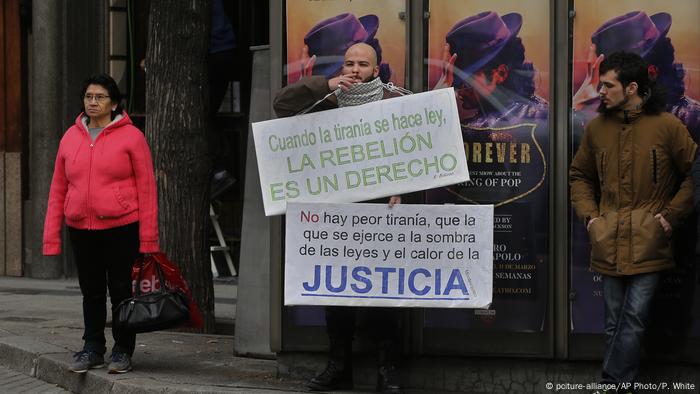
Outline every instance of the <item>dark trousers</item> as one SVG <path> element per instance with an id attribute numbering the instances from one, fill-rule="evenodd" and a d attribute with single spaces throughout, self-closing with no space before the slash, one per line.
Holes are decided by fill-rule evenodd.
<path id="1" fill-rule="evenodd" d="M 374 307 L 366 308 L 335 306 L 329 306 L 325 308 L 326 314 L 326 327 L 330 345 L 330 356 L 338 361 L 348 360 L 351 352 L 351 345 L 355 332 L 358 311 L 367 314 L 367 319 L 363 323 L 363 331 L 367 331 L 368 335 L 377 346 L 379 351 L 379 364 L 388 363 L 394 364 L 398 361 L 399 347 L 399 321 L 400 317 L 398 308 L 378 308 Z"/>
<path id="2" fill-rule="evenodd" d="M 83 298 L 84 336 L 84 349 L 102 354 L 106 352 L 106 341 L 104 331 L 106 323 L 106 300 L 108 287 L 112 309 L 113 322 L 115 309 L 120 302 L 132 296 L 131 270 L 134 262 L 139 254 L 139 222 L 106 230 L 82 230 L 68 227 L 69 236 L 74 253 L 78 271 L 79 283 Z M 115 343 L 111 352 L 122 352 L 132 356 L 135 346 L 135 334 L 118 330 L 113 327 L 112 332 Z"/>

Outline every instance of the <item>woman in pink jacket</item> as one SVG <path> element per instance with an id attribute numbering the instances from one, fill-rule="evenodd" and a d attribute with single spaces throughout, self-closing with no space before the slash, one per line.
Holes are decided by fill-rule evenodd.
<path id="1" fill-rule="evenodd" d="M 122 97 L 116 83 L 110 76 L 102 74 L 87 79 L 83 84 L 81 97 L 84 110 L 64 135 L 59 145 L 49 197 L 44 229 L 43 255 L 57 255 L 61 253 L 61 228 L 65 220 L 78 271 L 79 282 L 83 298 L 84 332 L 84 348 L 75 357 L 71 370 L 78 373 L 104 366 L 106 309 L 106 288 L 109 292 L 113 315 L 118 303 L 132 295 L 131 268 L 139 253 L 158 252 L 157 197 L 153 166 L 149 147 L 142 132 L 134 126 L 120 104 Z M 112 328 L 114 343 L 110 358 L 109 373 L 124 373 L 131 370 L 131 358 L 135 345 L 135 334 Z"/>

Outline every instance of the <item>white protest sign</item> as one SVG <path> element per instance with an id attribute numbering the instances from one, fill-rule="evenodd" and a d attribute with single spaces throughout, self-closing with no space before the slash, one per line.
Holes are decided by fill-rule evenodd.
<path id="1" fill-rule="evenodd" d="M 286 221 L 284 305 L 328 305 L 461 308 L 485 308 L 492 302 L 493 280 L 493 205 L 417 205 L 401 204 L 390 208 L 385 204 L 326 204 L 289 202 Z"/>
<path id="2" fill-rule="evenodd" d="M 267 216 L 285 213 L 288 201 L 355 202 L 433 188 L 467 181 L 469 177 L 460 126 L 453 89 L 441 89 L 433 91 L 378 101 L 367 104 L 260 122 L 252 124 L 265 212 Z"/>

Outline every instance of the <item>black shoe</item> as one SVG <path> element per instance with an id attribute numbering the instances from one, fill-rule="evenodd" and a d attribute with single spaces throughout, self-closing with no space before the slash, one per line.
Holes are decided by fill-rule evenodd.
<path id="1" fill-rule="evenodd" d="M 212 200 L 215 199 L 223 193 L 227 189 L 233 185 L 236 181 L 236 179 L 230 175 L 228 171 L 224 170 L 216 172 L 212 178 L 210 186 L 210 197 Z"/>
<path id="2" fill-rule="evenodd" d="M 76 373 L 84 373 L 91 369 L 98 368 L 102 368 L 104 365 L 104 356 L 93 351 L 87 350 L 82 350 L 74 354 L 74 362 L 70 365 L 69 370 Z"/>
<path id="3" fill-rule="evenodd" d="M 113 374 L 117 374 L 126 373 L 132 370 L 131 358 L 128 354 L 121 352 L 113 352 L 110 357 L 111 361 L 108 368 L 108 373 Z"/>
<path id="4" fill-rule="evenodd" d="M 331 360 L 327 364 L 325 370 L 317 376 L 311 379 L 307 384 L 308 388 L 313 391 L 326 391 L 342 389 L 353 389 L 352 368 L 348 365 L 343 366 L 339 363 Z"/>
<path id="5" fill-rule="evenodd" d="M 380 392 L 390 394 L 401 394 L 401 387 L 399 375 L 397 368 L 393 365 L 387 365 L 385 366 L 380 366 L 378 370 L 377 387 L 377 391 Z"/>

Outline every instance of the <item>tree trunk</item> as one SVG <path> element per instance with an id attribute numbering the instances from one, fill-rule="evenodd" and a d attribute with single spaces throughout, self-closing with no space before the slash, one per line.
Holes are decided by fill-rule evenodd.
<path id="1" fill-rule="evenodd" d="M 160 242 L 161 248 L 180 268 L 191 289 L 204 317 L 204 333 L 214 332 L 214 296 L 208 246 L 209 214 L 209 184 L 211 169 L 207 140 L 208 118 L 208 80 L 206 59 L 209 39 L 210 5 L 208 0 L 184 1 L 151 0 L 146 57 L 147 76 L 146 81 L 146 136 L 152 150 L 158 190 Z"/>

